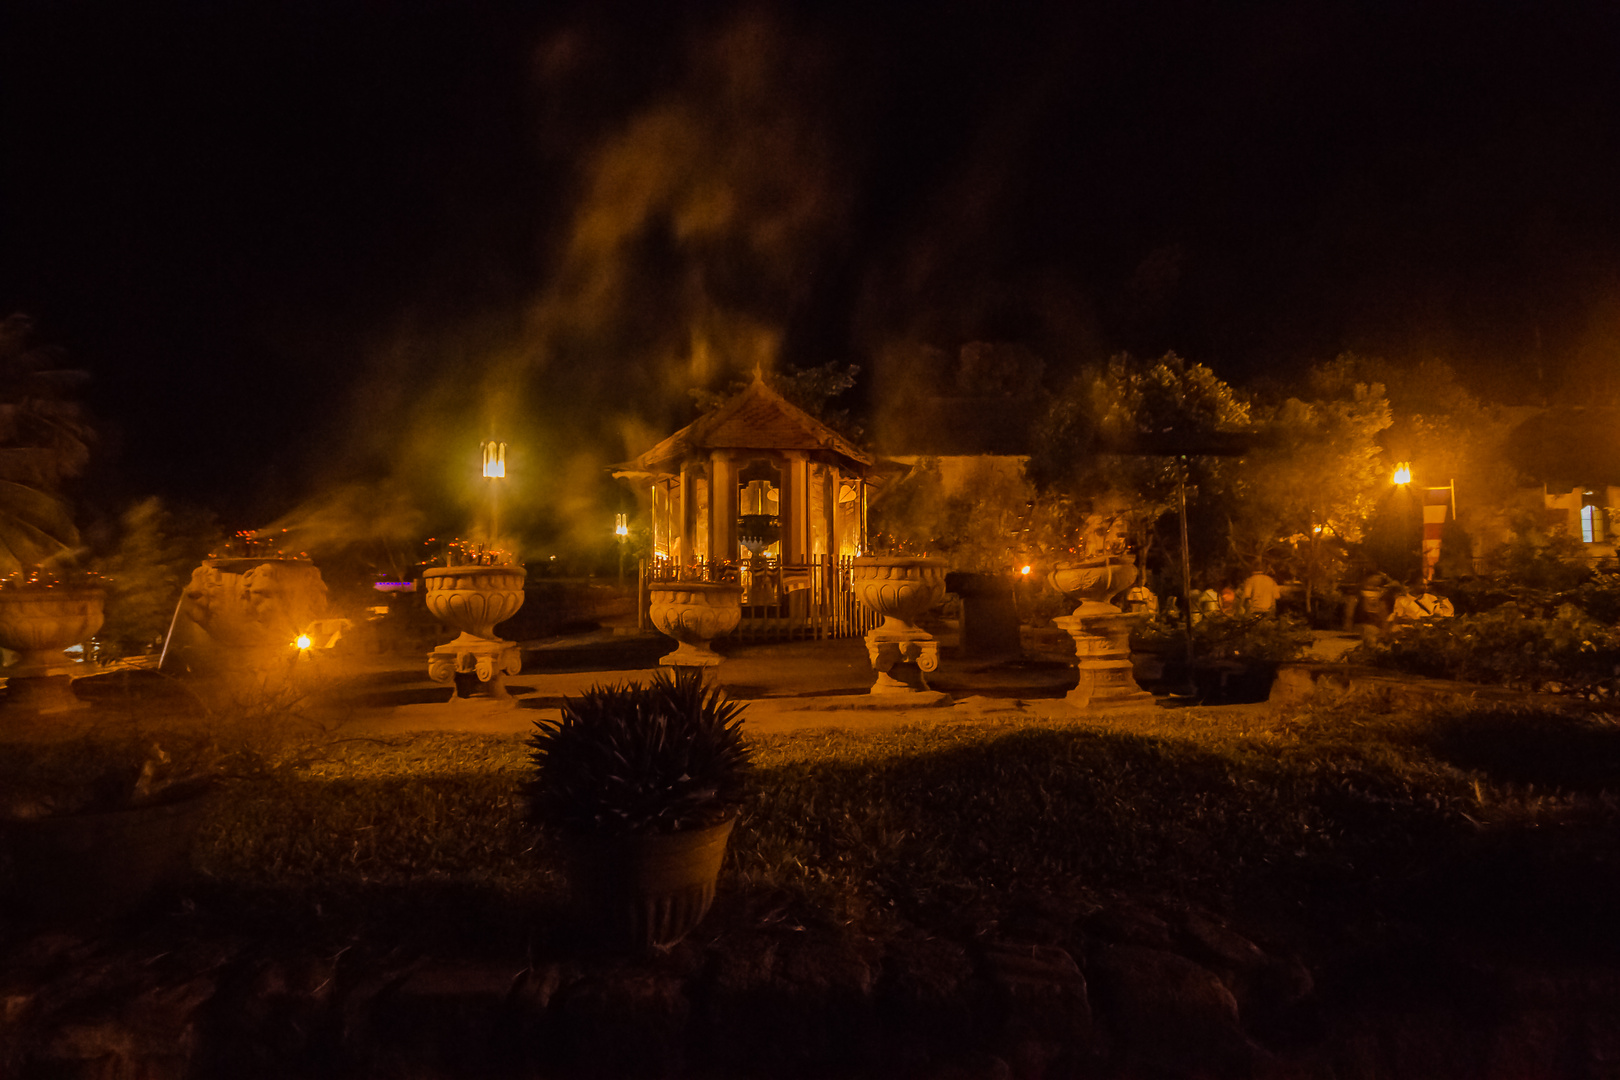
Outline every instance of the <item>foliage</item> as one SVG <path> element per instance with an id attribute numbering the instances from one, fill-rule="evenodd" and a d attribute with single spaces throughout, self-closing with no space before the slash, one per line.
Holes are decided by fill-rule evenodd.
<path id="1" fill-rule="evenodd" d="M 63 479 L 77 474 L 87 462 L 90 429 L 72 392 L 85 381 L 84 373 L 57 367 L 55 353 L 32 342 L 32 324 L 25 316 L 13 314 L 0 322 L 0 574 L 9 574 L 68 553 L 78 542 L 78 534 L 59 490 Z"/>
<path id="2" fill-rule="evenodd" d="M 1217 613 L 1206 616 L 1193 625 L 1194 660 L 1202 661 L 1281 662 L 1296 659 L 1303 655 L 1313 640 L 1310 630 L 1304 623 L 1285 615 L 1226 615 Z M 1140 625 L 1132 636 L 1134 644 L 1160 649 L 1178 655 L 1185 641 L 1183 625 L 1178 621 L 1154 620 Z"/>
<path id="3" fill-rule="evenodd" d="M 1547 530 L 1533 512 L 1520 512 L 1511 519 L 1511 537 L 1491 553 L 1489 560 L 1494 575 L 1510 583 L 1528 588 L 1561 591 L 1573 589 L 1589 578 L 1592 572 L 1584 561 L 1583 545 L 1562 527 Z"/>
<path id="4" fill-rule="evenodd" d="M 1335 368 L 1317 369 L 1311 376 L 1308 398 L 1291 397 L 1262 411 L 1257 419 L 1265 438 L 1233 471 L 1229 517 L 1229 540 L 1247 567 L 1271 565 L 1305 583 L 1307 611 L 1313 607 L 1317 592 L 1331 592 L 1345 571 L 1344 543 L 1357 541 L 1377 495 L 1389 486 L 1380 464 L 1379 434 L 1391 425 L 1389 408 L 1380 385 L 1345 381 Z"/>
<path id="5" fill-rule="evenodd" d="M 1596 573 L 1567 594 L 1568 601 L 1592 619 L 1609 627 L 1620 626 L 1620 572 L 1611 572 Z"/>
<path id="6" fill-rule="evenodd" d="M 559 720 L 540 719 L 530 740 L 536 775 L 528 787 L 534 820 L 574 830 L 636 834 L 688 830 L 718 823 L 742 801 L 749 767 L 749 750 L 741 734 L 741 703 L 728 700 L 719 686 L 705 687 L 700 669 L 656 673 L 649 684 L 630 683 L 592 687 L 579 698 L 565 701 Z"/>
<path id="7" fill-rule="evenodd" d="M 977 458 L 947 472 L 939 458 L 921 458 L 903 478 L 886 486 L 872 503 L 868 521 L 872 551 L 884 554 L 931 554 L 948 558 L 956 571 L 1002 573 L 1031 561 L 1044 562 L 1076 546 L 1079 535 L 1075 518 L 1062 498 L 1037 492 L 1014 461 Z"/>
<path id="8" fill-rule="evenodd" d="M 1110 452 L 1142 438 L 1169 434 L 1187 437 L 1244 427 L 1249 422 L 1249 406 L 1209 368 L 1170 354 L 1148 364 L 1124 354 L 1112 358 L 1106 367 L 1081 373 L 1056 399 L 1037 428 L 1028 473 L 1039 489 L 1070 495 L 1078 511 L 1099 513 L 1116 522 L 1134 539 L 1143 558 L 1152 544 L 1154 523 L 1176 505 L 1182 463 L 1177 457 Z M 1215 458 L 1195 457 L 1188 460 L 1188 500 L 1211 497 L 1222 486 L 1227 467 Z"/>
<path id="9" fill-rule="evenodd" d="M 133 504 L 121 515 L 118 545 L 111 553 L 92 561 L 92 568 L 102 576 L 108 589 L 104 624 L 96 639 L 98 659 L 107 660 L 147 653 L 162 645 L 180 595 L 192 571 L 224 540 L 210 512 L 171 512 L 156 496 Z"/>
<path id="10" fill-rule="evenodd" d="M 1550 618 L 1534 617 L 1511 603 L 1481 614 L 1423 621 L 1360 647 L 1355 655 L 1366 662 L 1419 675 L 1501 685 L 1523 690 L 1570 694 L 1594 700 L 1620 701 L 1620 630 L 1596 622 L 1572 605 L 1562 605 Z"/>

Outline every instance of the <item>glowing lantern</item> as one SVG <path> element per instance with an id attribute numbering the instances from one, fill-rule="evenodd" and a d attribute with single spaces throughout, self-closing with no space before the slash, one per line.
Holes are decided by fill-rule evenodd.
<path id="1" fill-rule="evenodd" d="M 615 535 L 622 539 L 626 538 L 629 532 L 628 525 L 628 515 L 624 513 L 616 514 Z"/>
<path id="2" fill-rule="evenodd" d="M 497 442 L 492 440 L 481 443 L 483 454 L 483 477 L 488 478 L 504 478 L 506 474 L 505 458 L 506 446 L 505 442 Z"/>
<path id="3" fill-rule="evenodd" d="M 1409 462 L 1402 462 L 1397 464 L 1396 468 L 1393 475 L 1393 483 L 1402 486 L 1409 484 L 1411 481 L 1411 467 Z"/>
<path id="4" fill-rule="evenodd" d="M 295 643 L 298 649 L 302 651 L 309 649 L 312 644 L 312 640 L 308 634 L 300 634 Z"/>

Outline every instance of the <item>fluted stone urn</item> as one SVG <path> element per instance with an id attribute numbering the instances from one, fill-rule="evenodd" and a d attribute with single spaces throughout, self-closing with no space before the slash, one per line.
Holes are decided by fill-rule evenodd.
<path id="1" fill-rule="evenodd" d="M 1119 613 L 1119 609 L 1112 600 L 1134 585 L 1138 574 L 1135 554 L 1127 553 L 1120 555 L 1102 555 L 1078 563 L 1061 565 L 1051 571 L 1049 579 L 1054 588 L 1079 602 L 1072 614 L 1077 616 Z"/>
<path id="2" fill-rule="evenodd" d="M 429 677 L 440 684 L 457 683 L 457 674 L 475 676 L 476 686 L 458 684 L 453 700 L 475 697 L 511 701 L 504 682 L 506 676 L 521 672 L 521 653 L 516 643 L 496 637 L 494 626 L 514 616 L 524 603 L 526 570 L 520 565 L 470 566 L 431 568 L 422 575 L 427 609 L 441 622 L 461 632 L 457 638 L 433 650 L 428 657 Z"/>
<path id="3" fill-rule="evenodd" d="M 1130 656 L 1129 639 L 1132 628 L 1148 616 L 1144 613 L 1126 614 L 1111 601 L 1135 584 L 1138 574 L 1134 554 L 1103 556 L 1081 563 L 1052 570 L 1050 577 L 1053 586 L 1079 602 L 1072 614 L 1052 619 L 1054 624 L 1068 633 L 1076 644 L 1077 685 L 1065 698 L 1071 706 L 1090 711 L 1150 704 L 1153 698 L 1135 682 Z"/>
<path id="4" fill-rule="evenodd" d="M 71 673 L 78 663 L 64 655 L 64 650 L 91 638 L 103 625 L 105 592 L 101 589 L 27 585 L 0 589 L 0 646 L 19 654 L 18 662 L 3 671 L 8 678 L 8 705 L 39 712 L 61 711 L 81 706 L 71 691 Z"/>
<path id="5" fill-rule="evenodd" d="M 712 641 L 732 632 L 740 624 L 742 588 L 738 585 L 720 583 L 678 582 L 653 582 L 649 587 L 650 619 L 659 631 L 677 641 L 679 647 L 659 659 L 662 666 L 714 667 L 724 658 L 711 648 Z"/>
<path id="6" fill-rule="evenodd" d="M 943 601 L 949 562 L 923 557 L 897 556 L 860 556 L 852 561 L 852 588 L 860 602 L 885 620 L 865 636 L 869 657 L 877 674 L 871 693 L 880 694 L 928 692 L 926 674 L 938 669 L 938 641 L 917 624 L 923 615 Z"/>

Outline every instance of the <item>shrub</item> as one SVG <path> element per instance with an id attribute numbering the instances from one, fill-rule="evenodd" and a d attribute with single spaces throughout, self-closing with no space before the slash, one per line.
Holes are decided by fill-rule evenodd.
<path id="1" fill-rule="evenodd" d="M 718 687 L 705 687 L 700 669 L 681 669 L 675 674 L 657 672 L 649 684 L 632 683 L 593 687 L 577 699 L 566 700 L 559 720 L 540 719 L 529 741 L 537 774 L 527 787 L 534 822 L 580 831 L 606 831 L 630 834 L 683 831 L 716 824 L 740 804 L 745 793 L 750 753 L 741 733 L 741 703 L 728 700 Z"/>
<path id="2" fill-rule="evenodd" d="M 1312 642 L 1310 630 L 1302 621 L 1283 615 L 1208 615 L 1193 626 L 1194 661 L 1233 661 L 1283 662 L 1301 657 Z M 1184 630 L 1179 622 L 1156 620 L 1141 625 L 1133 635 L 1133 643 L 1151 648 L 1173 650 L 1184 641 Z"/>
<path id="3" fill-rule="evenodd" d="M 1561 605 L 1548 619 L 1529 615 L 1510 603 L 1483 614 L 1422 622 L 1359 648 L 1356 657 L 1372 664 L 1422 675 L 1502 685 L 1525 690 L 1572 694 L 1593 699 L 1612 699 L 1620 690 L 1620 631 L 1600 624 L 1572 604 Z"/>

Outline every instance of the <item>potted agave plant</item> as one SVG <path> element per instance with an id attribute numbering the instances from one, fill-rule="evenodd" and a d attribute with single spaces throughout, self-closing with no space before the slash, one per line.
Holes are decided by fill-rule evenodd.
<path id="1" fill-rule="evenodd" d="M 649 682 L 592 687 L 579 698 L 566 700 L 559 720 L 540 719 L 530 740 L 536 772 L 527 787 L 532 824 L 560 831 L 576 901 L 609 939 L 641 951 L 670 948 L 696 927 L 712 905 L 721 861 L 749 779 L 750 751 L 741 734 L 741 703 L 727 699 L 718 687 L 704 685 L 701 668 L 657 672 Z"/>
<path id="2" fill-rule="evenodd" d="M 11 871 L 4 891 L 7 904 L 24 916 L 60 921 L 78 921 L 112 915 L 131 907 L 185 867 L 219 775 L 220 757 L 213 744 L 170 736 L 161 743 L 132 736 L 109 739 L 89 736 L 43 742 L 11 743 L 0 748 L 0 848 Z"/>

